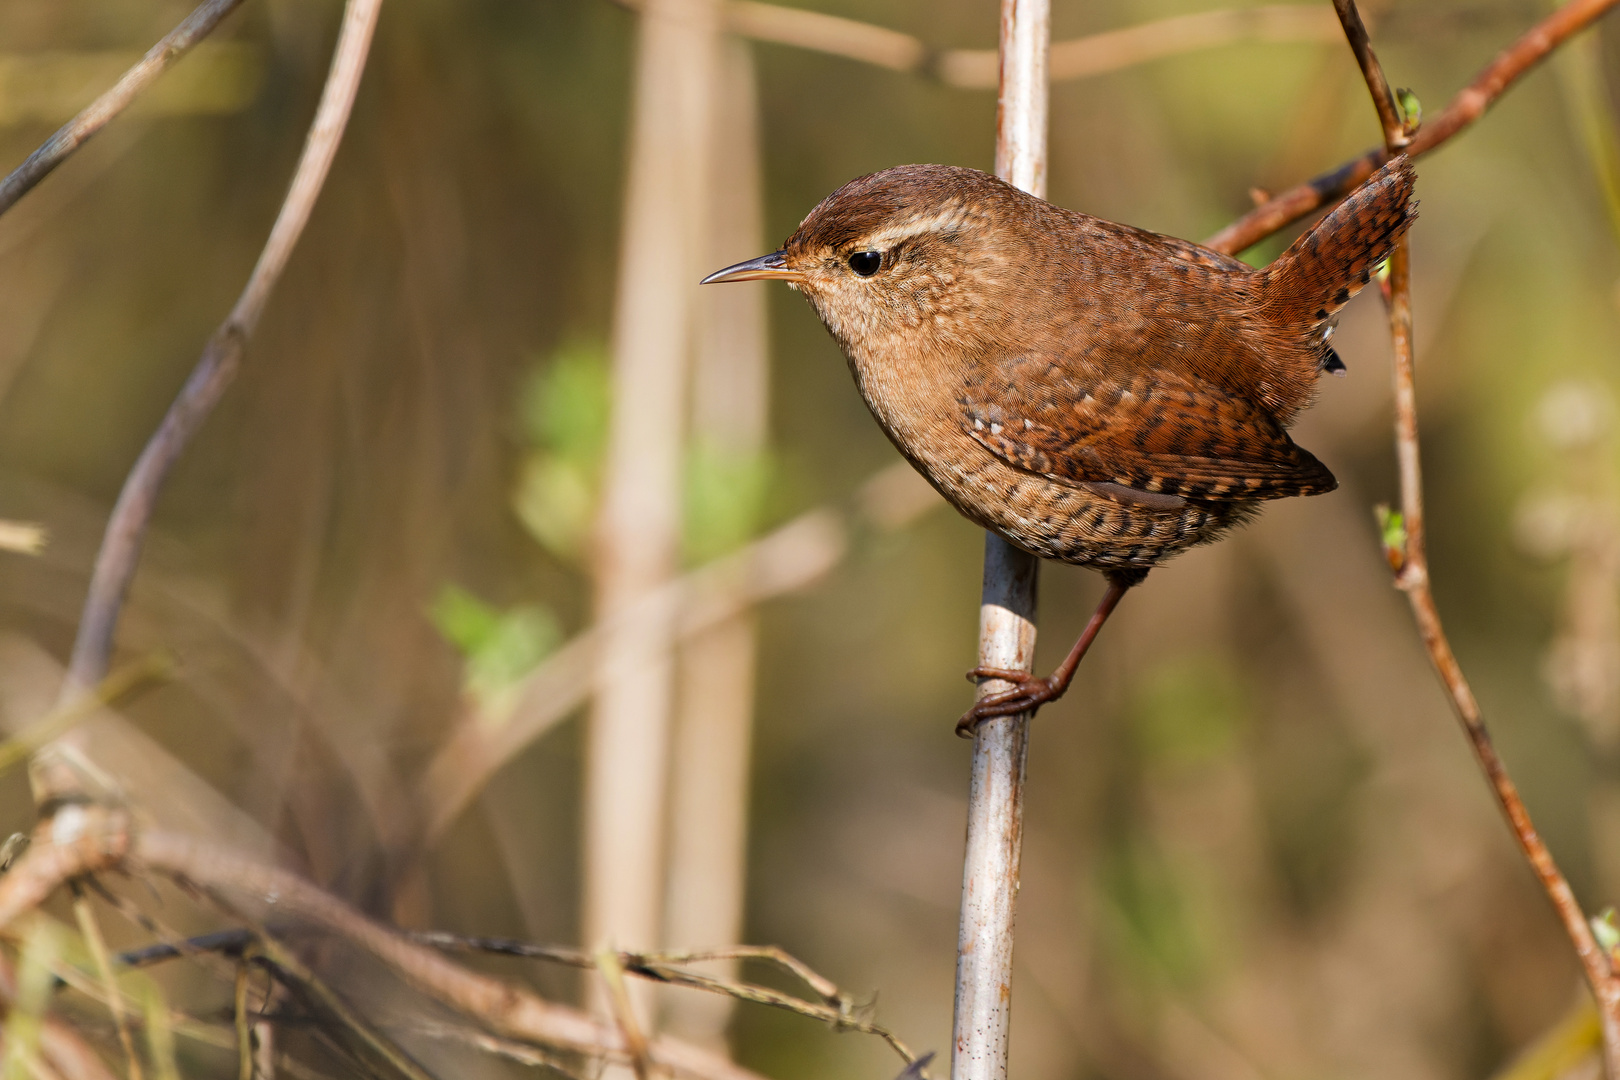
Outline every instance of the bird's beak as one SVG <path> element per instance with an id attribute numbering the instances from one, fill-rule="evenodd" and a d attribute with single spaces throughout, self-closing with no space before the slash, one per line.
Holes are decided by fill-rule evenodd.
<path id="1" fill-rule="evenodd" d="M 733 265 L 708 275 L 699 284 L 705 284 L 763 279 L 782 279 L 792 281 L 804 281 L 804 274 L 786 265 L 784 251 L 779 250 L 770 254 Z"/>

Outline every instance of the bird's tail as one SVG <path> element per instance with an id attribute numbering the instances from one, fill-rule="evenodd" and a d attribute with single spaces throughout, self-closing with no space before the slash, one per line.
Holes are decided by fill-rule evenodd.
<path id="1" fill-rule="evenodd" d="M 1377 171 L 1264 270 L 1263 308 L 1272 324 L 1310 334 L 1318 329 L 1367 283 L 1371 274 L 1416 217 L 1416 204 L 1411 200 L 1416 174 L 1407 156 L 1400 155 Z"/>

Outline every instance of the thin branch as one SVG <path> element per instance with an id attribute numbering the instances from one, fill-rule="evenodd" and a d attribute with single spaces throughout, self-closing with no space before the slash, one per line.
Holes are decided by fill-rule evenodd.
<path id="1" fill-rule="evenodd" d="M 1329 42 L 1339 33 L 1337 23 L 1326 10 L 1307 4 L 1292 3 L 1220 10 L 1173 16 L 1114 30 L 1051 44 L 1049 81 L 1058 82 L 1097 76 L 1156 60 L 1248 41 L 1283 42 Z M 998 53 L 993 50 L 946 50 L 938 54 L 933 68 L 946 84 L 966 88 L 994 88 L 997 84 Z"/>
<path id="2" fill-rule="evenodd" d="M 0 182 L 0 215 L 10 209 L 20 198 L 127 107 L 170 66 L 218 26 L 243 0 L 206 0 L 156 44 L 110 88 L 55 133 Z"/>
<path id="3" fill-rule="evenodd" d="M 581 1054 L 627 1061 L 621 1035 L 612 1027 L 571 1008 L 546 1001 L 522 987 L 460 967 L 437 953 L 370 919 L 296 874 L 248 860 L 227 848 L 161 830 L 133 833 L 127 813 L 93 805 L 69 804 L 43 825 L 31 848 L 0 881 L 0 931 L 37 906 L 69 880 L 100 871 L 154 872 L 212 893 L 240 893 L 263 903 L 273 902 L 279 917 L 320 927 L 376 957 L 418 989 L 505 1037 Z M 759 1076 L 713 1053 L 668 1037 L 656 1037 L 649 1042 L 653 1063 L 679 1073 L 716 1080 L 760 1080 Z"/>
<path id="4" fill-rule="evenodd" d="M 1389 259 L 1387 289 L 1394 361 L 1395 434 L 1402 505 L 1401 521 L 1386 544 L 1397 586 L 1407 594 L 1423 643 L 1480 766 L 1523 853 L 1560 918 L 1576 952 L 1603 1019 L 1605 1057 L 1610 1078 L 1620 1080 L 1620 985 L 1607 954 L 1598 944 L 1579 903 L 1533 823 L 1514 784 L 1493 745 L 1476 700 L 1446 637 L 1430 587 L 1415 386 L 1414 340 L 1410 284 L 1410 234 L 1400 237 Z M 1412 141 L 1352 0 L 1334 0 L 1348 40 L 1357 57 L 1384 130 L 1386 157 L 1396 157 Z"/>
<path id="5" fill-rule="evenodd" d="M 908 1063 L 918 1059 L 908 1046 L 886 1027 L 855 1017 L 853 1003 L 835 985 L 777 947 L 739 947 L 681 953 L 651 953 L 619 952 L 613 958 L 624 972 L 671 985 L 703 990 L 756 1004 L 766 1005 L 827 1023 L 837 1029 L 879 1036 Z M 412 940 L 449 951 L 477 952 L 549 961 L 583 969 L 601 969 L 600 957 L 581 950 L 499 938 L 471 937 L 432 931 L 409 934 Z M 819 1004 L 755 984 L 719 979 L 680 967 L 686 963 L 753 958 L 772 962 L 799 977 L 823 999 Z"/>
<path id="6" fill-rule="evenodd" d="M 157 495 L 169 470 L 213 408 L 237 372 L 246 345 L 304 227 L 325 180 L 350 115 L 373 36 L 381 0 L 348 0 L 327 81 L 288 193 L 253 272 L 228 317 L 211 338 L 192 373 L 127 478 L 108 523 L 90 583 L 64 689 L 69 696 L 97 682 L 107 671 L 119 611 L 135 570 Z"/>
<path id="7" fill-rule="evenodd" d="M 1096 76 L 1154 60 L 1245 41 L 1284 42 L 1326 42 L 1337 36 L 1337 23 L 1324 9 L 1292 2 L 1174 16 L 1052 44 L 1050 80 L 1061 81 Z M 991 49 L 934 49 L 912 34 L 825 13 L 746 0 L 733 0 L 723 9 L 728 31 L 744 37 L 838 56 L 892 70 L 935 78 L 948 85 L 972 89 L 995 89 L 998 84 L 998 51 Z M 626 9 L 641 10 L 643 0 L 614 0 Z"/>
<path id="8" fill-rule="evenodd" d="M 1477 702 L 1446 637 L 1430 587 L 1426 549 L 1413 361 L 1408 240 L 1402 237 L 1389 261 L 1390 316 L 1395 358 L 1395 424 L 1405 542 L 1397 557 L 1396 585 L 1407 594 L 1421 638 L 1477 760 L 1523 854 L 1555 910 L 1573 946 L 1597 1003 L 1603 1024 L 1605 1056 L 1609 1077 L 1620 1077 L 1620 985 L 1608 957 L 1596 940 L 1576 897 L 1534 825 L 1516 787 L 1494 747 Z"/>
<path id="9" fill-rule="evenodd" d="M 1354 0 L 1333 0 L 1335 11 L 1371 94 L 1384 136 L 1386 152 L 1396 153 L 1404 149 L 1411 140 L 1411 134 L 1404 120 L 1401 109 L 1372 47 L 1370 37 Z"/>
<path id="10" fill-rule="evenodd" d="M 812 11 L 744 0 L 725 4 L 724 16 L 730 32 L 754 39 L 832 54 L 902 72 L 925 71 L 931 52 L 920 39 L 905 33 L 854 20 Z"/>
<path id="11" fill-rule="evenodd" d="M 366 1046 L 409 1080 L 435 1080 L 406 1051 L 372 1024 L 278 941 L 266 933 L 259 933 L 258 944 L 265 958 L 281 977 L 295 980 L 341 1023 L 355 1033 Z M 227 910 L 235 911 L 235 906 L 226 904 Z M 250 1057 L 246 1065 L 251 1070 Z"/>
<path id="12" fill-rule="evenodd" d="M 723 948 L 692 951 L 642 954 L 641 959 L 647 963 L 665 965 L 680 965 L 712 961 L 755 960 L 766 962 L 778 967 L 797 978 L 817 994 L 822 1002 L 846 1014 L 852 1007 L 850 1000 L 834 983 L 779 947 L 773 946 L 736 946 Z"/>
<path id="13" fill-rule="evenodd" d="M 119 969 L 136 969 L 171 960 L 191 958 L 199 955 L 216 953 L 228 957 L 241 958 L 246 950 L 259 939 L 256 931 L 239 928 L 199 935 L 177 941 L 165 941 L 119 953 L 115 959 Z"/>
<path id="14" fill-rule="evenodd" d="M 1440 146 L 1480 118 L 1511 85 L 1570 37 L 1586 28 L 1620 0 L 1571 0 L 1498 54 L 1439 114 L 1428 120 L 1405 149 L 1414 158 Z M 1388 151 L 1377 147 L 1324 174 L 1272 198 L 1205 241 L 1207 247 L 1230 254 L 1241 252 L 1281 229 L 1349 193 L 1388 160 Z"/>
<path id="15" fill-rule="evenodd" d="M 696 989 L 780 1009 L 826 1023 L 837 1029 L 872 1035 L 885 1040 L 907 1063 L 918 1060 L 914 1052 L 889 1029 L 856 1016 L 853 1001 L 832 982 L 780 948 L 769 946 L 739 946 L 698 951 L 645 953 L 618 952 L 613 957 L 624 973 L 670 985 Z M 599 956 L 577 948 L 532 943 L 513 939 L 462 935 L 439 931 L 404 932 L 411 941 L 447 952 L 476 953 L 546 961 L 585 970 L 600 970 Z M 137 967 L 210 953 L 238 957 L 260 938 L 256 930 L 241 928 L 196 936 L 187 940 L 159 943 L 123 953 L 116 958 L 120 967 Z M 684 969 L 683 965 L 722 960 L 755 960 L 770 963 L 802 980 L 821 1000 L 813 1002 L 755 984 L 720 979 Z"/>

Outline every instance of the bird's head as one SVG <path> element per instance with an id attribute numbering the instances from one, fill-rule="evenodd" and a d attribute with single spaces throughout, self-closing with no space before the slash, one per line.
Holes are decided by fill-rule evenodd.
<path id="1" fill-rule="evenodd" d="M 887 348 L 899 339 L 913 345 L 926 342 L 958 350 L 997 330 L 1010 313 L 1010 296 L 1028 280 L 1031 249 L 1023 223 L 1044 204 L 986 173 L 935 164 L 897 167 L 851 181 L 816 206 L 779 251 L 720 270 L 704 279 L 704 284 L 766 278 L 786 280 L 807 297 L 823 322 L 851 355 L 872 348 Z"/>

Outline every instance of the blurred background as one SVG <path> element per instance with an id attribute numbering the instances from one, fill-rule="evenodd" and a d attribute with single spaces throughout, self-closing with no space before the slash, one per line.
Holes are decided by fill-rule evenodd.
<path id="1" fill-rule="evenodd" d="M 995 94 L 937 58 L 996 46 L 992 0 L 802 0 L 805 7 L 912 36 L 878 39 L 879 64 L 728 32 L 799 26 L 755 5 L 690 5 L 689 23 L 641 36 L 637 12 L 603 0 L 389 0 L 345 145 L 237 382 L 170 479 L 119 636 L 121 658 L 173 651 L 178 676 L 95 723 L 115 786 L 150 815 L 276 856 L 374 914 L 407 925 L 593 946 L 781 945 L 838 983 L 916 1049 L 948 1049 L 968 748 L 950 729 L 970 700 L 983 536 L 900 471 L 833 344 L 799 296 L 768 282 L 697 293 L 700 273 L 774 249 L 816 201 L 851 177 L 907 161 L 992 167 Z M 1395 500 L 1387 332 L 1376 289 L 1346 309 L 1337 343 L 1349 377 L 1328 380 L 1294 434 L 1341 478 L 1335 494 L 1273 505 L 1246 530 L 1156 571 L 1109 625 L 1067 698 L 1040 713 L 1031 750 L 1012 1049 L 1015 1076 L 1183 1080 L 1358 1076 L 1413 1080 L 1488 1076 L 1580 1002 L 1575 960 L 1478 777 L 1382 560 L 1372 506 Z M 1620 336 L 1611 25 L 1524 79 L 1479 125 L 1421 162 L 1414 288 L 1434 585 L 1454 643 L 1534 816 L 1590 912 L 1620 899 L 1620 539 L 1612 390 Z M 0 554 L 0 706 L 13 729 L 50 704 L 106 516 L 127 470 L 244 281 L 281 200 L 324 76 L 341 6 L 332 0 L 251 0 L 145 99 L 0 220 L 0 516 L 46 526 L 41 555 Z M 1250 208 L 1250 189 L 1282 190 L 1378 142 L 1376 119 L 1325 2 L 1206 35 L 1208 45 L 1054 83 L 1049 198 L 1066 207 L 1197 240 Z M 0 159 L 16 163 L 189 10 L 169 0 L 10 0 L 0 7 Z M 1482 64 L 1551 8 L 1518 0 L 1418 0 L 1367 9 L 1386 71 L 1436 113 Z M 879 1041 L 780 1013 L 671 996 L 641 999 L 667 1026 L 777 1078 L 893 1076 L 899 1062 Z M 1095 573 L 1051 565 L 1042 572 L 1040 669 L 1060 659 L 1102 591 Z M 1055 4 L 1058 41 L 1219 8 L 1206 0 Z M 24 776 L 0 776 L 0 825 L 25 831 L 34 817 Z M 562 1000 L 589 1000 L 576 974 L 492 964 Z M 455 1075 L 517 1075 L 483 1060 Z M 1269 260 L 1298 227 L 1247 255 Z"/>

